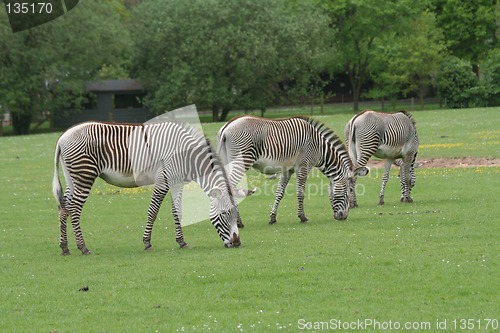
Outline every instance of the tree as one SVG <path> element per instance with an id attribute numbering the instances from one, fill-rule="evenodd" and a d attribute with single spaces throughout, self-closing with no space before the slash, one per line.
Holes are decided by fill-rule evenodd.
<path id="1" fill-rule="evenodd" d="M 436 13 L 437 21 L 437 26 L 443 30 L 445 38 L 448 42 L 447 49 L 455 56 L 467 60 L 476 65 L 480 63 L 488 53 L 488 51 L 497 45 L 499 36 L 495 34 L 497 29 L 497 21 L 498 5 L 496 0 L 476 0 L 472 1 L 452 0 L 431 0 L 431 9 Z"/>
<path id="2" fill-rule="evenodd" d="M 445 99 L 446 105 L 451 108 L 460 108 L 469 107 L 473 99 L 473 88 L 477 86 L 477 78 L 472 70 L 472 66 L 470 62 L 450 55 L 443 63 L 438 78 L 438 87 L 441 97 Z"/>
<path id="3" fill-rule="evenodd" d="M 441 30 L 435 26 L 435 14 L 425 11 L 409 22 L 408 29 L 397 34 L 387 36 L 378 46 L 380 50 L 375 53 L 374 67 L 378 69 L 372 73 L 372 77 L 376 85 L 375 91 L 371 92 L 374 96 L 385 97 L 395 97 L 401 94 L 417 93 L 422 105 L 425 92 L 435 79 L 445 55 L 445 46 Z"/>
<path id="4" fill-rule="evenodd" d="M 359 101 L 362 87 L 370 73 L 376 53 L 385 45 L 381 44 L 387 35 L 393 35 L 401 31 L 407 26 L 406 22 L 422 11 L 422 5 L 418 2 L 407 0 L 381 1 L 377 0 L 319 0 L 331 17 L 331 23 L 338 31 L 335 38 L 335 48 L 339 53 L 337 60 L 341 63 L 344 71 L 348 74 L 352 90 L 354 102 L 353 108 L 356 112 L 359 108 Z"/>
<path id="5" fill-rule="evenodd" d="M 168 0 L 144 2 L 137 7 L 137 24 L 135 38 L 137 52 L 134 63 L 135 71 L 149 93 L 145 103 L 153 110 L 160 112 L 195 102 L 200 108 L 212 109 L 214 121 L 225 119 L 229 111 L 236 108 L 251 109 L 255 108 L 264 110 L 276 97 L 279 82 L 293 82 L 294 86 L 300 86 L 311 76 L 320 71 L 318 63 L 328 46 L 325 41 L 328 31 L 328 19 L 312 7 L 301 3 L 288 4 L 279 0 Z"/>
<path id="6" fill-rule="evenodd" d="M 15 134 L 27 134 L 34 114 L 45 112 L 52 114 L 59 112 L 63 107 L 77 107 L 85 101 L 81 94 L 84 90 L 84 82 L 93 78 L 103 65 L 118 66 L 127 66 L 130 44 L 127 30 L 123 28 L 120 13 L 125 13 L 123 5 L 120 1 L 82 1 L 72 10 L 58 19 L 22 32 L 12 33 L 5 15 L 0 18 L 0 104 L 11 113 Z"/>
<path id="7" fill-rule="evenodd" d="M 472 94 L 475 99 L 475 106 L 496 106 L 500 105 L 500 48 L 496 48 L 489 52 L 488 57 L 481 66 L 481 79 L 479 82 L 477 87 L 472 88 Z"/>

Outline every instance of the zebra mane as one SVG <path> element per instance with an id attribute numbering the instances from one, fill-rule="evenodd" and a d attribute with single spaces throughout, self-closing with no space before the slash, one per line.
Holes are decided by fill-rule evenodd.
<path id="1" fill-rule="evenodd" d="M 352 161 L 346 147 L 344 143 L 340 138 L 332 129 L 328 127 L 323 123 L 310 117 L 304 116 L 293 117 L 302 119 L 308 122 L 328 144 L 336 150 L 339 157 L 345 156 L 344 161 L 349 169 L 353 168 Z"/>
<path id="2" fill-rule="evenodd" d="M 334 145 L 334 144 L 343 143 L 339 136 L 331 129 L 328 127 L 323 123 L 315 119 L 305 116 L 298 116 L 294 117 L 291 118 L 294 118 L 303 119 L 313 126 L 314 129 L 331 144 Z"/>
<path id="3" fill-rule="evenodd" d="M 416 125 L 416 121 L 415 120 L 409 112 L 405 110 L 401 110 L 397 112 L 400 113 L 401 113 L 408 117 L 412 122 L 414 126 Z"/>
<path id="4" fill-rule="evenodd" d="M 175 119 L 169 119 L 161 122 L 163 123 L 168 122 L 177 124 L 187 131 L 205 145 L 204 149 L 210 157 L 210 160 L 215 170 L 219 170 L 222 174 L 225 180 L 231 200 L 234 200 L 233 195 L 229 181 L 229 178 L 225 168 L 220 157 L 217 153 L 213 148 L 209 138 L 202 132 L 201 132 L 195 127 L 188 123 Z M 146 124 L 149 125 L 153 125 L 157 123 Z"/>
<path id="5" fill-rule="evenodd" d="M 203 133 L 199 133 L 198 129 L 186 123 L 182 122 L 176 122 L 177 123 L 182 124 L 184 128 L 190 131 L 194 135 L 207 145 L 205 147 L 208 155 L 210 156 L 210 160 L 214 168 L 215 169 L 221 172 L 225 181 L 229 195 L 231 201 L 235 200 L 232 191 L 232 187 L 230 186 L 229 177 L 220 157 L 216 151 L 213 147 L 209 138 Z"/>

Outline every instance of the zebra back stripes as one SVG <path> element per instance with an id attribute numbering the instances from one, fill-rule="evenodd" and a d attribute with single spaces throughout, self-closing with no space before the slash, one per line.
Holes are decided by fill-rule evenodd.
<path id="1" fill-rule="evenodd" d="M 412 188 L 415 183 L 414 164 L 418 150 L 419 142 L 415 121 L 410 114 L 405 111 L 401 111 L 393 113 L 384 113 L 367 110 L 356 114 L 345 126 L 345 135 L 350 155 L 355 165 L 361 166 L 365 166 L 371 156 L 374 156 L 386 160 L 384 167 L 384 174 L 382 178 L 382 185 L 379 204 L 384 204 L 384 197 L 385 187 L 388 181 L 390 168 L 397 158 L 402 160 L 396 164 L 400 165 L 400 177 L 402 193 L 401 201 L 412 202 L 410 194 Z M 355 200 L 350 206 L 357 206 Z"/>
<path id="2" fill-rule="evenodd" d="M 353 172 L 351 161 L 343 143 L 333 131 L 318 121 L 305 117 L 295 117 L 284 119 L 274 120 L 250 116 L 241 116 L 233 119 L 222 127 L 218 134 L 218 151 L 224 162 L 228 167 L 231 185 L 235 188 L 247 170 L 252 167 L 265 174 L 281 173 L 280 181 L 276 193 L 275 201 L 270 214 L 270 223 L 275 223 L 278 206 L 292 173 L 297 173 L 297 186 L 298 216 L 302 222 L 308 221 L 303 210 L 304 189 L 307 176 L 312 168 L 316 167 L 329 178 L 329 194 L 335 218 L 341 220 L 347 218 L 348 212 L 347 192 L 349 179 Z"/>
<path id="3" fill-rule="evenodd" d="M 64 254 L 69 254 L 66 231 L 66 220 L 70 215 L 78 246 L 82 253 L 88 253 L 80 228 L 79 222 L 82 209 L 96 178 L 100 177 L 109 183 L 121 187 L 133 187 L 154 184 L 150 206 L 148 210 L 148 222 L 143 237 L 145 248 L 151 247 L 150 241 L 153 224 L 165 195 L 171 189 L 173 200 L 172 210 L 176 227 L 176 239 L 181 247 L 187 246 L 183 238 L 181 223 L 181 207 L 182 187 L 185 182 L 196 181 L 211 199 L 209 218 L 226 246 L 238 246 L 240 242 L 236 222 L 239 218 L 236 201 L 232 194 L 225 170 L 209 143 L 202 135 L 189 125 L 171 121 L 160 123 L 142 125 L 126 124 L 115 124 L 92 122 L 83 123 L 67 130 L 59 139 L 56 146 L 53 191 L 59 206 L 60 234 L 60 245 Z M 63 196 L 59 177 L 59 164 L 60 160 L 66 182 L 66 190 Z"/>

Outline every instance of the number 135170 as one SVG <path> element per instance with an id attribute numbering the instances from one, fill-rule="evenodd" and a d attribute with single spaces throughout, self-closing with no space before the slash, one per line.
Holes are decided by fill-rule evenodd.
<path id="1" fill-rule="evenodd" d="M 29 2 L 9 2 L 5 4 L 6 8 L 8 14 L 50 14 L 53 8 L 51 3 L 39 2 L 35 3 L 33 2 L 27 3 Z"/>
<path id="2" fill-rule="evenodd" d="M 498 319 L 454 319 L 450 322 L 452 323 L 452 328 L 456 330 L 498 330 L 499 326 L 499 322 Z"/>

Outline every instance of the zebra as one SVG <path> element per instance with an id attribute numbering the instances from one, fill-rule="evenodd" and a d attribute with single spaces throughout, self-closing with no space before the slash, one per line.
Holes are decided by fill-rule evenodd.
<path id="1" fill-rule="evenodd" d="M 365 110 L 355 115 L 346 125 L 344 131 L 346 143 L 351 157 L 355 166 L 365 166 L 372 155 L 381 159 L 385 159 L 381 190 L 379 196 L 379 205 L 383 205 L 385 189 L 389 176 L 390 167 L 393 163 L 400 167 L 400 179 L 402 195 L 400 201 L 403 202 L 412 202 L 411 191 L 415 183 L 415 174 L 414 170 L 416 157 L 418 152 L 419 141 L 415 121 L 410 114 L 405 111 L 401 111 L 393 113 L 385 113 L 368 110 Z M 350 202 L 351 207 L 357 207 L 356 197 L 354 192 L 354 196 L 349 197 L 354 200 Z"/>
<path id="2" fill-rule="evenodd" d="M 281 173 L 274 203 L 270 213 L 270 224 L 276 223 L 276 216 L 278 207 L 292 174 L 296 172 L 298 211 L 297 215 L 303 224 L 308 221 L 303 209 L 304 191 L 307 176 L 313 167 L 317 167 L 329 180 L 328 192 L 335 219 L 344 221 L 348 215 L 348 198 L 349 182 L 355 174 L 361 176 L 367 175 L 368 169 L 364 167 L 354 170 L 346 148 L 342 142 L 334 132 L 323 124 L 310 118 L 300 116 L 277 120 L 268 119 L 252 116 L 241 116 L 232 119 L 221 128 L 218 133 L 218 153 L 228 169 L 231 186 L 235 188 L 246 172 L 252 167 L 262 173 L 269 175 Z"/>
<path id="3" fill-rule="evenodd" d="M 66 227 L 66 219 L 70 216 L 78 249 L 84 254 L 91 254 L 85 244 L 80 226 L 80 216 L 93 184 L 98 176 L 110 184 L 120 187 L 135 187 L 154 184 L 147 216 L 147 224 L 143 236 L 143 242 L 146 250 L 151 248 L 151 236 L 153 225 L 165 195 L 170 191 L 172 196 L 172 213 L 174 217 L 176 240 L 181 248 L 186 247 L 181 226 L 181 202 L 184 183 L 196 181 L 209 197 L 211 202 L 209 217 L 226 247 L 236 247 L 241 244 L 237 224 L 239 214 L 236 200 L 232 194 L 224 167 L 204 136 L 188 124 L 172 121 L 148 124 L 129 124 L 94 122 L 81 123 L 69 129 L 61 135 L 56 144 L 54 163 L 53 192 L 58 204 L 60 235 L 59 243 L 63 255 L 69 255 Z M 60 161 L 66 183 L 66 189 L 63 196 L 59 174 L 59 165 Z"/>

